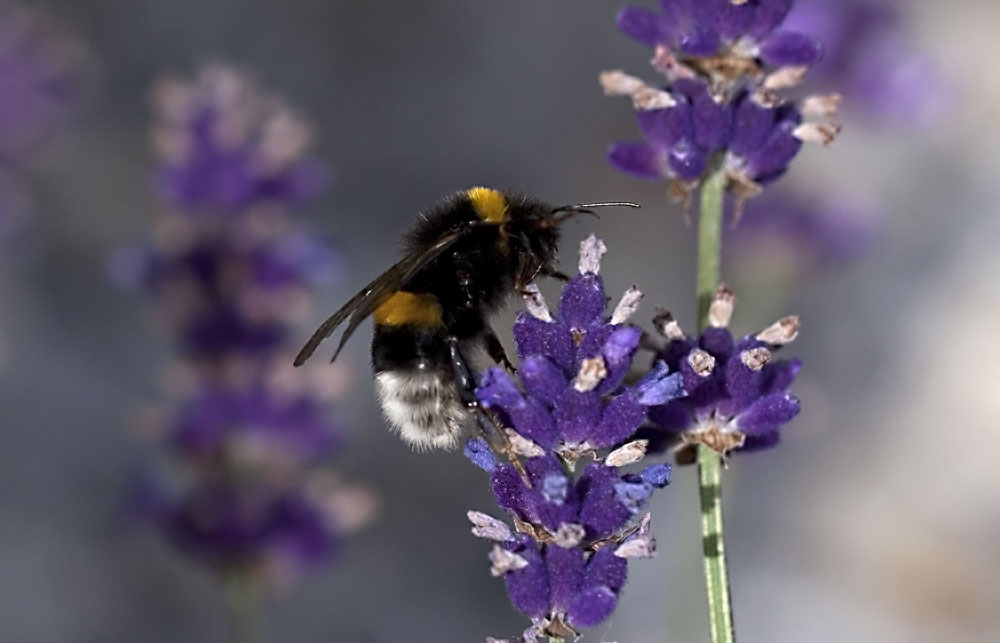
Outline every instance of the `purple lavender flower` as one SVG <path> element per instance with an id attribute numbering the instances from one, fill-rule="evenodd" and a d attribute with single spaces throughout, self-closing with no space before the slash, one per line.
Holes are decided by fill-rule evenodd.
<path id="1" fill-rule="evenodd" d="M 818 136 L 816 123 L 804 121 L 802 111 L 794 104 L 761 102 L 758 97 L 744 90 L 721 102 L 711 96 L 707 85 L 700 80 L 680 79 L 672 85 L 669 94 L 672 104 L 663 108 L 637 110 L 636 116 L 645 140 L 614 143 L 608 150 L 608 161 L 618 170 L 643 179 L 672 179 L 682 182 L 697 181 L 705 171 L 712 154 L 725 153 L 724 165 L 728 174 L 740 185 L 752 188 L 769 183 L 782 175 L 799 151 L 804 140 L 812 140 Z"/>
<path id="2" fill-rule="evenodd" d="M 672 373 L 681 375 L 687 395 L 651 409 L 649 415 L 661 434 L 678 443 L 678 462 L 690 462 L 696 445 L 703 444 L 723 455 L 733 450 L 756 450 L 775 446 L 779 440 L 779 428 L 799 414 L 800 403 L 789 390 L 802 365 L 798 359 L 775 360 L 774 354 L 782 346 L 794 340 L 798 333 L 798 317 L 785 317 L 759 333 L 734 339 L 728 328 L 733 309 L 734 297 L 728 288 L 720 286 L 713 299 L 709 313 L 709 327 L 697 339 L 686 337 L 668 312 L 660 312 L 655 321 L 657 329 L 668 341 L 656 356 L 657 364 L 665 363 Z"/>
<path id="3" fill-rule="evenodd" d="M 195 82 L 163 81 L 156 92 L 161 119 L 155 135 L 165 162 L 161 172 L 168 208 L 151 242 L 123 250 L 111 259 L 112 276 L 119 282 L 144 289 L 156 304 L 159 320 L 174 341 L 181 360 L 171 370 L 183 385 L 179 402 L 167 415 L 160 432 L 185 477 L 176 492 L 167 492 L 160 483 L 146 481 L 141 492 L 143 511 L 184 552 L 220 571 L 267 584 L 283 583 L 329 556 L 344 531 L 370 516 L 373 504 L 370 492 L 335 482 L 315 465 L 342 444 L 341 433 L 325 402 L 302 373 L 293 372 L 287 338 L 293 324 L 310 305 L 309 286 L 331 274 L 332 251 L 293 220 L 293 207 L 321 187 L 310 179 L 318 163 L 306 157 L 309 130 L 279 100 L 261 96 L 247 80 L 232 70 L 213 66 Z"/>
<path id="4" fill-rule="evenodd" d="M 535 288 L 526 311 L 519 314 L 514 326 L 523 390 L 499 367 L 485 372 L 476 394 L 483 406 L 496 412 L 508 426 L 512 447 L 525 459 L 526 481 L 511 463 L 497 459 L 483 440 L 470 440 L 465 455 L 490 474 L 496 501 L 514 519 L 517 535 L 499 521 L 477 513 L 470 514 L 476 534 L 498 542 L 491 555 L 494 575 L 504 576 L 513 605 L 534 621 L 533 629 L 557 637 L 601 623 L 612 613 L 626 577 L 626 557 L 651 555 L 654 546 L 647 517 L 636 532 L 635 525 L 655 489 L 668 484 L 670 467 L 663 464 L 647 466 L 637 473 L 621 473 L 619 467 L 640 461 L 647 442 L 631 440 L 649 409 L 683 395 L 680 374 L 670 374 L 662 363 L 630 387 L 622 384 L 638 346 L 641 330 L 623 324 L 639 305 L 641 293 L 632 287 L 609 316 L 605 315 L 605 292 L 598 271 L 605 244 L 592 236 L 581 244 L 580 273 L 564 288 L 556 315 L 549 311 Z M 596 458 L 574 478 L 575 462 L 586 454 Z M 614 448 L 601 459 L 596 451 Z"/>
<path id="5" fill-rule="evenodd" d="M 703 59 L 720 58 L 712 63 L 717 66 L 740 64 L 746 65 L 762 63 L 774 67 L 811 65 L 820 59 L 822 49 L 819 42 L 808 34 L 781 29 L 783 21 L 793 5 L 793 0 L 660 0 L 660 12 L 629 4 L 618 13 L 617 22 L 623 33 L 644 45 L 673 51 L 681 58 Z"/>
<path id="6" fill-rule="evenodd" d="M 811 96 L 792 102 L 783 92 L 801 83 L 810 66 L 820 59 L 821 48 L 813 37 L 779 28 L 793 4 L 791 0 L 710 0 L 704 3 L 687 0 L 662 0 L 660 13 L 629 5 L 620 12 L 617 21 L 624 32 L 641 43 L 656 48 L 652 66 L 666 78 L 666 84 L 657 87 L 617 70 L 600 75 L 605 94 L 631 97 L 644 140 L 615 142 L 608 150 L 608 161 L 615 169 L 640 178 L 672 181 L 672 194 L 686 200 L 709 168 L 720 165 L 727 177 L 729 190 L 741 201 L 758 194 L 762 186 L 783 175 L 804 142 L 830 143 L 840 129 L 831 119 L 836 113 L 840 96 Z"/>
<path id="7" fill-rule="evenodd" d="M 271 488 L 251 490 L 245 486 L 222 483 L 194 486 L 184 495 L 164 507 L 156 519 L 171 540 L 187 554 L 224 573 L 245 570 L 267 575 L 271 582 L 288 577 L 325 559 L 335 551 L 339 541 L 338 524 L 322 511 L 323 505 L 293 489 L 286 490 Z"/>
<path id="8" fill-rule="evenodd" d="M 522 394 L 503 368 L 493 367 L 484 374 L 477 394 L 484 407 L 498 409 L 519 435 L 532 441 L 540 447 L 574 459 L 587 452 L 620 444 L 629 438 L 641 423 L 645 408 L 682 394 L 679 377 L 671 377 L 656 368 L 630 388 L 622 385 L 639 344 L 641 329 L 623 324 L 639 306 L 642 295 L 634 286 L 626 292 L 610 317 L 605 316 L 605 294 L 602 280 L 598 274 L 600 258 L 606 250 L 604 243 L 592 236 L 581 244 L 580 274 L 569 282 L 563 291 L 556 315 L 550 313 L 536 288 L 526 310 L 517 315 L 513 331 L 520 363 L 520 377 L 525 389 Z"/>
<path id="9" fill-rule="evenodd" d="M 219 213 L 239 211 L 255 205 L 279 204 L 286 207 L 293 206 L 321 194 L 328 180 L 324 164 L 303 155 L 311 137 L 308 126 L 282 102 L 272 97 L 260 94 L 246 78 L 226 66 L 213 66 L 205 69 L 194 84 L 175 78 L 162 79 L 156 86 L 153 97 L 161 119 L 153 136 L 164 160 L 157 179 L 163 197 L 180 210 L 192 213 L 207 210 Z"/>
<path id="10" fill-rule="evenodd" d="M 303 230 L 288 230 L 282 221 L 271 221 L 280 225 L 277 230 L 259 229 L 260 216 L 239 217 L 227 212 L 224 224 L 193 220 L 183 215 L 174 215 L 161 223 L 161 233 L 150 243 L 123 248 L 112 257 L 110 268 L 113 280 L 126 287 L 142 287 L 156 300 L 161 319 L 182 352 L 193 358 L 215 358 L 226 355 L 267 355 L 283 345 L 292 323 L 300 317 L 308 300 L 307 289 L 330 279 L 337 261 L 329 247 Z M 270 213 L 269 217 L 286 217 L 287 213 Z"/>

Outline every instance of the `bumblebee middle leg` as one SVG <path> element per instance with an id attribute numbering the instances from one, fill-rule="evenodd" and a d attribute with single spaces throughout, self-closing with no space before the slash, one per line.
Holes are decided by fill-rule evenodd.
<path id="1" fill-rule="evenodd" d="M 488 328 L 484 336 L 485 347 L 490 357 L 497 363 L 505 367 L 511 374 L 516 374 L 517 370 L 508 358 L 504 348 L 496 333 L 492 328 Z"/>
<path id="2" fill-rule="evenodd" d="M 502 455 L 509 461 L 529 488 L 532 486 L 526 471 L 506 433 L 506 428 L 493 410 L 483 407 L 479 402 L 475 393 L 476 384 L 473 372 L 461 352 L 457 338 L 448 337 L 449 354 L 460 399 L 476 417 L 477 425 L 487 443 L 493 451 Z"/>

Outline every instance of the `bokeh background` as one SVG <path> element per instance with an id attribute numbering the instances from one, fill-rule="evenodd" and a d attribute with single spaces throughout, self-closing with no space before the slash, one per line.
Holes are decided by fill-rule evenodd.
<path id="1" fill-rule="evenodd" d="M 630 198 L 646 207 L 568 225 L 563 254 L 571 267 L 577 241 L 596 231 L 611 248 L 602 270 L 612 294 L 637 282 L 645 293 L 645 319 L 661 304 L 693 327 L 693 232 L 662 186 L 615 174 L 602 159 L 607 143 L 636 134 L 628 105 L 602 96 L 595 75 L 608 67 L 643 71 L 648 53 L 618 33 L 612 20 L 619 3 L 549 0 L 543 3 L 211 0 L 156 2 L 69 0 L 43 3 L 49 14 L 86 47 L 87 87 L 63 132 L 21 182 L 28 205 L 4 236 L 0 272 L 0 641 L 226 641 L 223 600 L 213 577 L 122 516 L 125 488 L 152 448 L 128 431 L 136 407 L 161 399 L 160 369 L 169 348 L 150 327 L 148 305 L 110 282 L 106 262 L 116 247 L 147 235 L 159 207 L 151 183 L 149 87 L 163 71 L 191 74 L 207 61 L 234 62 L 305 112 L 316 128 L 316 153 L 333 167 L 333 187 L 307 215 L 336 245 L 343 273 L 300 329 L 303 340 L 321 318 L 395 258 L 394 232 L 446 192 L 477 184 L 518 188 L 557 203 Z M 904 104 L 875 123 L 845 115 L 846 130 L 831 149 L 807 148 L 784 181 L 880 205 L 863 253 L 819 268 L 794 262 L 780 244 L 764 245 L 752 262 L 732 255 L 723 270 L 740 296 L 734 326 L 747 332 L 790 312 L 801 314 L 805 329 L 793 349 L 807 363 L 797 388 L 805 409 L 775 451 L 734 459 L 726 477 L 727 532 L 738 631 L 744 641 L 984 641 L 1000 639 L 1000 468 L 995 463 L 1000 440 L 1000 343 L 996 337 L 1000 182 L 1000 74 L 995 63 L 1000 7 L 991 0 L 947 2 L 904 1 L 905 35 L 937 71 L 922 97 L 936 107 L 927 118 L 912 119 L 925 103 Z M 337 411 L 353 433 L 335 466 L 379 490 L 380 518 L 351 539 L 337 562 L 306 577 L 267 609 L 273 641 L 472 641 L 519 632 L 524 624 L 486 568 L 487 544 L 469 535 L 465 511 L 494 507 L 485 476 L 458 454 L 413 454 L 383 427 L 369 382 L 364 333 L 345 349 L 350 392 Z M 631 564 L 630 581 L 616 614 L 586 641 L 706 641 L 694 471 L 682 468 L 652 506 L 659 558 Z"/>

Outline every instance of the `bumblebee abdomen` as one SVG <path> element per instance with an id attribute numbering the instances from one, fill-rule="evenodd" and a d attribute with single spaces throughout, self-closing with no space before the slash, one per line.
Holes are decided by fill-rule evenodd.
<path id="1" fill-rule="evenodd" d="M 432 315 L 436 300 L 432 295 L 397 294 L 376 310 L 372 349 L 372 361 L 376 391 L 383 413 L 391 428 L 416 449 L 450 449 L 457 446 L 470 420 L 468 411 L 461 402 L 455 383 L 446 341 L 448 334 L 441 320 L 440 305 Z"/>
<path id="2" fill-rule="evenodd" d="M 418 450 L 438 449 L 452 449 L 457 446 L 469 423 L 469 414 L 459 398 L 453 378 L 437 369 L 389 369 L 375 374 L 375 387 L 383 413 L 391 428 L 398 432 L 401 438 Z"/>

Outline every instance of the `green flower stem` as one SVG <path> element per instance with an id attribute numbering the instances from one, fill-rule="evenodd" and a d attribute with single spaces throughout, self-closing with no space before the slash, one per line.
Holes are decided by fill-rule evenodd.
<path id="1" fill-rule="evenodd" d="M 262 590 L 259 583 L 250 573 L 238 571 L 232 571 L 226 579 L 226 589 L 230 622 L 232 643 L 260 643 L 264 640 L 261 620 Z"/>
<path id="2" fill-rule="evenodd" d="M 699 331 L 704 330 L 708 324 L 708 312 L 714 293 L 721 281 L 721 242 L 724 199 L 726 180 L 721 158 L 714 158 L 709 169 L 709 173 L 700 185 L 700 211 L 698 221 L 698 252 L 697 275 L 698 317 Z"/>
<path id="3" fill-rule="evenodd" d="M 699 474 L 699 487 L 704 568 L 711 638 L 713 643 L 733 643 L 735 639 L 727 566 L 725 555 L 721 496 L 721 457 L 709 448 L 699 444 L 697 458 Z M 699 331 L 708 326 L 708 313 L 713 295 L 721 280 L 721 240 L 726 178 L 721 157 L 714 160 L 700 188 L 700 211 L 698 221 L 698 253 L 697 286 Z"/>

